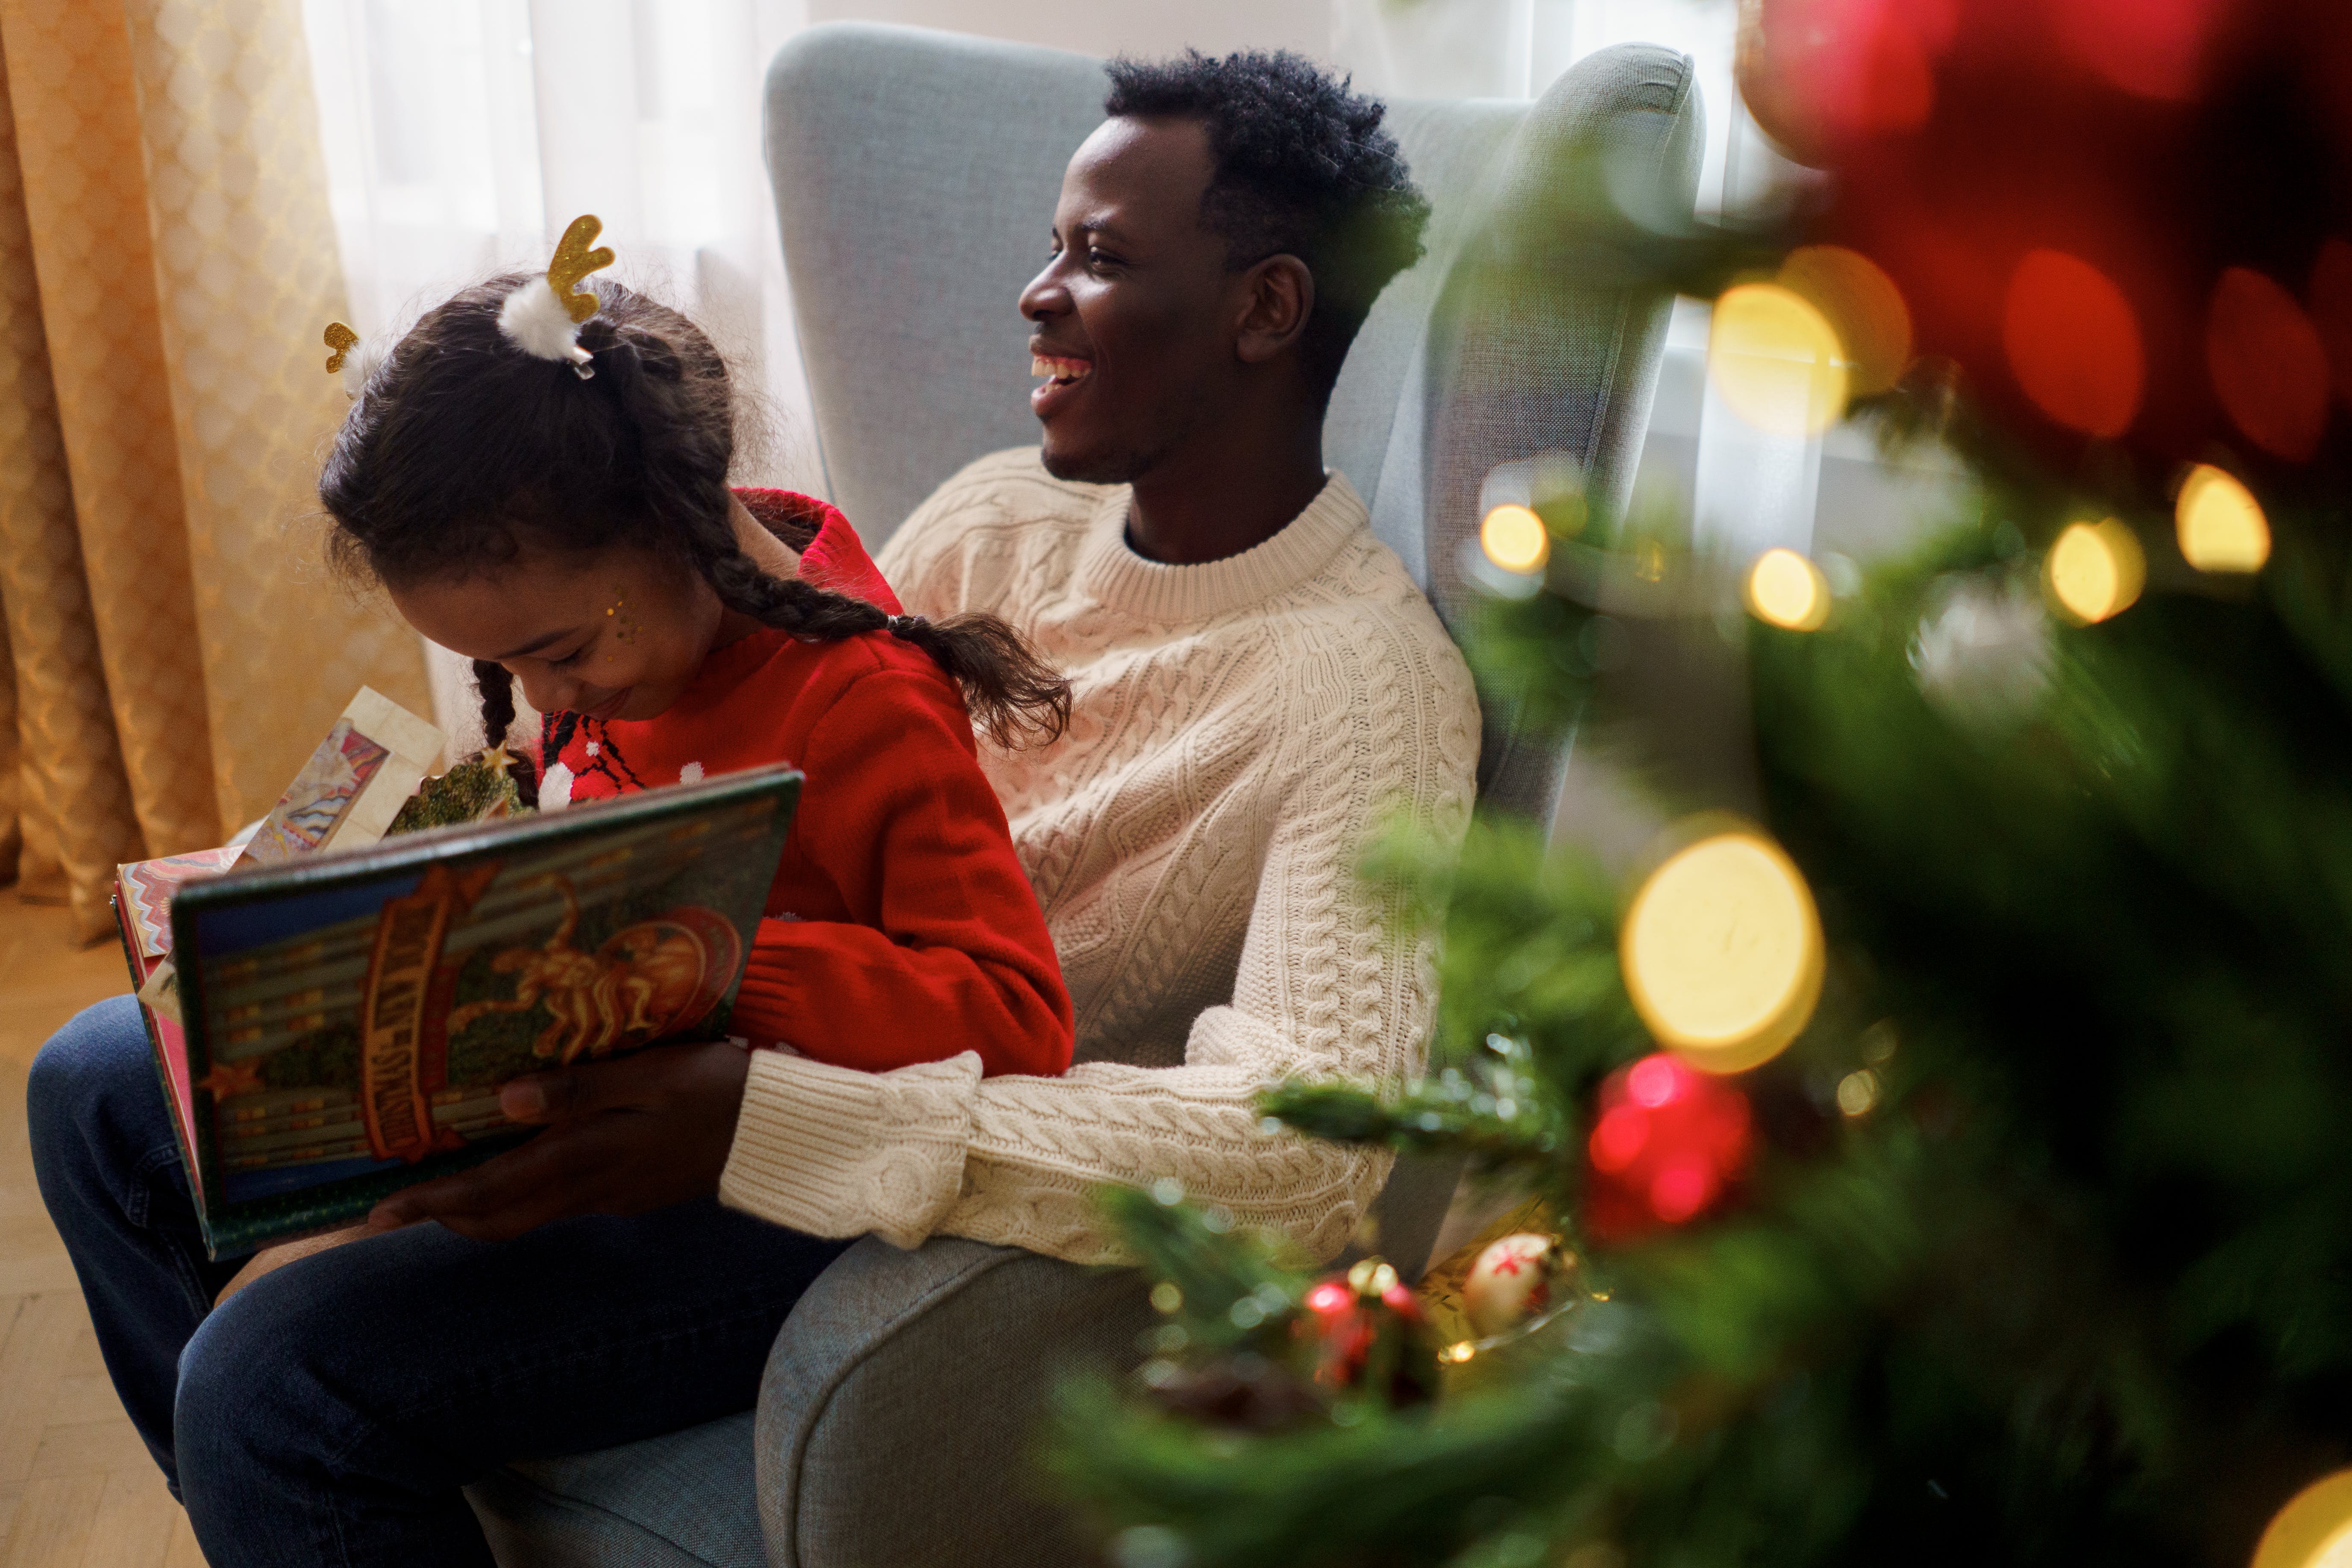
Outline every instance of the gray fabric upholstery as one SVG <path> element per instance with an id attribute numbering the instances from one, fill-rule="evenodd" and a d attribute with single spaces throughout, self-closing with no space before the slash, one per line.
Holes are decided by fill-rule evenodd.
<path id="1" fill-rule="evenodd" d="M 1037 438 L 1028 405 L 1028 327 L 1014 307 L 1019 291 L 1044 263 L 1063 169 L 1075 147 L 1099 121 L 1104 80 L 1099 62 L 1071 54 L 906 28 L 837 23 L 803 31 L 780 49 L 767 75 L 766 142 L 824 474 L 834 500 L 877 549 L 925 496 L 972 458 Z"/>
<path id="2" fill-rule="evenodd" d="M 759 1500 L 772 1561 L 782 1568 L 822 1568 L 866 1563 L 919 1568 L 1076 1562 L 1083 1554 L 1032 1466 L 1040 1419 L 1059 1380 L 1076 1371 L 1132 1365 L 1137 1338 L 1152 1319 L 1142 1281 L 1131 1273 L 1091 1271 L 1015 1249 L 944 1238 L 907 1253 L 868 1237 L 835 1263 L 792 1315 L 771 1359 L 758 1415 Z"/>
<path id="3" fill-rule="evenodd" d="M 1553 452 L 1574 459 L 1595 515 L 1618 515 L 1629 492 L 1655 386 L 1670 300 L 1653 286 L 1629 282 L 1615 243 L 1688 225 L 1702 145 L 1700 104 L 1689 60 L 1664 48 L 1629 45 L 1590 55 L 1558 81 L 1526 121 L 1497 168 L 1477 235 L 1448 274 L 1430 319 L 1425 398 L 1423 527 L 1428 544 L 1427 589 L 1449 621 L 1460 616 L 1467 595 L 1458 563 L 1477 526 L 1481 484 L 1498 463 Z M 1480 806 L 1549 822 L 1559 791 L 1565 752 L 1499 722 L 1490 702 L 1480 767 Z"/>
<path id="4" fill-rule="evenodd" d="M 1078 1561 L 1025 1464 L 1036 1415 L 1059 1367 L 1130 1361 L 1146 1315 L 1136 1279 L 952 1238 L 902 1253 L 869 1237 L 839 1259 L 792 1314 L 772 1356 L 757 1414 L 603 1454 L 518 1466 L 474 1491 L 503 1564 L 743 1563 L 763 1532 L 770 1562 L 803 1568 L 954 1563 L 963 1568 Z M 1689 61 L 1667 51 L 1631 46 L 1591 57 L 1536 104 L 1395 104 L 1391 122 L 1435 207 L 1425 259 L 1385 292 L 1349 358 L 1327 424 L 1326 458 L 1365 495 L 1379 531 L 1450 614 L 1463 606 L 1455 552 L 1475 528 L 1478 483 L 1496 463 L 1557 450 L 1581 462 L 1596 505 L 1620 505 L 1639 453 L 1667 305 L 1603 269 L 1611 233 L 1687 219 L 1696 169 L 1698 108 Z M 841 24 L 808 30 L 781 50 L 768 75 L 767 146 L 831 496 L 877 546 L 930 489 L 975 456 L 1035 440 L 1018 292 L 1045 258 L 1051 211 L 1069 152 L 1099 120 L 1100 62 L 1064 53 L 906 29 Z M 1379 1206 L 1383 1252 L 1416 1273 L 1444 1213 L 1456 1166 L 1402 1161 Z M 1559 777 L 1554 749 L 1509 736 L 1490 712 L 1481 805 L 1548 819 Z"/>

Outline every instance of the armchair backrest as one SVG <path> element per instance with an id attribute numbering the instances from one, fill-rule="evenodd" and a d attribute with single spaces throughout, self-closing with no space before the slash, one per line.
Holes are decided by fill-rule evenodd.
<path id="1" fill-rule="evenodd" d="M 1699 109 L 1689 60 L 1662 48 L 1626 45 L 1589 57 L 1536 102 L 1397 102 L 1389 121 L 1434 208 L 1424 258 L 1385 290 L 1349 354 L 1326 423 L 1325 458 L 1365 497 L 1378 531 L 1449 615 L 1461 603 L 1456 550 L 1475 530 L 1478 484 L 1495 464 L 1551 450 L 1582 463 L 1596 504 L 1621 503 L 1638 455 L 1662 345 L 1667 300 L 1653 289 L 1580 274 L 1573 243 L 1582 229 L 1688 217 L 1697 167 Z M 930 490 L 975 457 L 1038 438 L 1028 404 L 1027 329 L 1014 300 L 1045 259 L 1050 218 L 1068 156 L 1102 118 L 1103 62 L 1082 55 L 905 27 L 832 23 L 798 34 L 772 62 L 766 90 L 766 142 L 822 461 L 833 499 L 877 547 Z M 1532 279 L 1521 262 L 1549 254 L 1562 259 Z"/>

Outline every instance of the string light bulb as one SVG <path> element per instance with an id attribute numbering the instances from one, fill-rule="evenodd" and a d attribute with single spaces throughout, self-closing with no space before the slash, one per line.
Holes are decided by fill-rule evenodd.
<path id="1" fill-rule="evenodd" d="M 1748 570 L 1742 595 L 1750 613 L 1769 625 L 1794 631 L 1816 631 L 1828 621 L 1832 595 L 1823 574 L 1808 558 L 1792 550 L 1778 547 L 1761 554 Z"/>
<path id="2" fill-rule="evenodd" d="M 2352 1468 L 2334 1472 L 2301 1490 L 2273 1517 L 2256 1547 L 2251 1568 L 2352 1568 Z"/>
<path id="3" fill-rule="evenodd" d="M 1656 1040 L 1701 1070 L 1720 1074 L 1744 1071 L 1775 1057 L 1802 1031 L 1820 998 L 1824 969 L 1824 945 L 1817 909 L 1801 872 L 1780 847 L 1748 827 L 1738 826 L 1702 837 L 1668 858 L 1644 881 L 1628 909 L 1621 934 L 1621 967 L 1633 1004 Z"/>
<path id="4" fill-rule="evenodd" d="M 1782 262 L 1777 279 L 1822 309 L 1846 353 L 1850 395 L 1859 396 L 1885 391 L 1897 382 L 1910 363 L 1913 335 L 1908 309 L 1897 286 L 1877 264 L 1856 251 L 1832 245 L 1812 245 L 1794 248 Z"/>
<path id="5" fill-rule="evenodd" d="M 1834 327 L 1821 309 L 1791 288 L 1778 282 L 1739 284 L 1725 291 L 1714 304 L 1706 358 L 1709 376 L 1725 403 L 1744 421 L 1767 433 L 1802 437 L 1819 435 L 1843 416 L 1849 394 L 1850 365 Z"/>
<path id="6" fill-rule="evenodd" d="M 2145 581 L 2145 557 L 2135 534 L 2120 521 L 2111 518 L 2095 523 L 2077 522 L 2063 531 L 2044 558 L 2045 592 L 2055 607 L 2078 625 L 2095 624 L 2118 615 L 2137 600 Z"/>
<path id="7" fill-rule="evenodd" d="M 1542 570 L 1550 552 L 1549 531 L 1538 514 L 1525 505 L 1507 502 L 1487 510 L 1480 524 L 1480 545 L 1488 561 L 1503 571 L 1528 576 Z"/>
<path id="8" fill-rule="evenodd" d="M 2197 465 L 2182 482 L 2176 504 L 2178 540 L 2184 558 L 2198 570 L 2210 573 L 2250 574 L 2262 570 L 2271 552 L 2271 533 L 2263 510 L 2247 488 L 2231 474 L 2212 465 Z"/>

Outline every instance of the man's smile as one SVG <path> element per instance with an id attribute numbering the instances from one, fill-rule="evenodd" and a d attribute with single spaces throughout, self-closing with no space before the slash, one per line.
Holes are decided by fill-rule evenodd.
<path id="1" fill-rule="evenodd" d="M 1068 402 L 1075 391 L 1093 372 L 1093 361 L 1081 357 L 1045 354 L 1032 348 L 1032 376 L 1044 378 L 1043 384 L 1033 389 L 1031 397 L 1033 411 L 1042 419 L 1050 418 L 1055 411 Z"/>

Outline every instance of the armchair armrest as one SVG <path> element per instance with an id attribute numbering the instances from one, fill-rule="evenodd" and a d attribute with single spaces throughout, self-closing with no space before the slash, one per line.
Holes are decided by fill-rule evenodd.
<path id="1" fill-rule="evenodd" d="M 770 1561 L 780 1568 L 860 1568 L 868 1564 L 1034 1567 L 1090 1560 L 1039 1484 L 1034 1464 L 1038 1422 L 1058 1375 L 1077 1364 L 1123 1367 L 1137 1359 L 1136 1339 L 1151 1320 L 1144 1281 L 1132 1271 L 1099 1272 L 1017 1250 L 943 1237 L 907 1252 L 868 1237 L 837 1259 L 796 1306 L 772 1352 L 757 1412 L 758 1494 Z"/>

